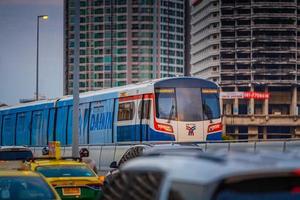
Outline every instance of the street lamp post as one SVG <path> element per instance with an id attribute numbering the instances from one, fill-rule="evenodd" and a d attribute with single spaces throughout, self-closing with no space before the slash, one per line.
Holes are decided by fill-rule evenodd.
<path id="1" fill-rule="evenodd" d="M 40 15 L 38 16 L 37 17 L 37 47 L 36 62 L 36 100 L 40 99 L 39 98 L 39 90 L 38 86 L 39 72 L 39 23 L 40 19 L 46 20 L 48 19 L 48 15 Z"/>

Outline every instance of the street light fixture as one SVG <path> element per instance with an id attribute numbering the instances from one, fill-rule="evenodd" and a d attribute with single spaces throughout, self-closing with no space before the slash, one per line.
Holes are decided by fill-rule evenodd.
<path id="1" fill-rule="evenodd" d="M 48 15 L 41 15 L 37 16 L 37 47 L 36 62 L 36 100 L 40 99 L 39 98 L 38 84 L 39 74 L 39 23 L 40 19 L 46 20 L 48 19 Z"/>

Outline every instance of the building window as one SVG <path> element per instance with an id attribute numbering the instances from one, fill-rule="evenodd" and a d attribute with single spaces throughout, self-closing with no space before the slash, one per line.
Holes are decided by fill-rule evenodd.
<path id="1" fill-rule="evenodd" d="M 103 42 L 101 41 L 95 41 L 94 44 L 95 47 L 98 47 L 103 46 Z"/>
<path id="2" fill-rule="evenodd" d="M 95 71 L 102 71 L 103 70 L 103 66 L 99 65 L 97 65 L 94 67 Z"/>

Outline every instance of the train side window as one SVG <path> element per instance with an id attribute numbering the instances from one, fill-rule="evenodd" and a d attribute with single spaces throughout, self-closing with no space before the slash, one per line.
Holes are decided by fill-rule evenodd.
<path id="1" fill-rule="evenodd" d="M 134 102 L 128 102 L 124 103 L 120 103 L 119 105 L 118 114 L 118 121 L 132 120 L 134 116 Z"/>
<path id="2" fill-rule="evenodd" d="M 142 117 L 142 119 L 149 119 L 150 117 L 150 110 L 151 100 L 144 100 L 144 105 L 143 105 L 142 100 L 139 104 L 138 114 L 140 120 L 141 119 L 141 115 L 144 115 Z M 142 112 L 142 104 L 143 106 L 143 114 L 142 113 L 141 110 Z"/>

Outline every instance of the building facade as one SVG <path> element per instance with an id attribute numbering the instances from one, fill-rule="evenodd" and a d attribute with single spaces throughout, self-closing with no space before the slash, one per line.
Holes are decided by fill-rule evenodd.
<path id="1" fill-rule="evenodd" d="M 192 75 L 209 79 L 219 83 L 223 92 L 250 92 L 258 94 L 269 94 L 270 98 L 243 98 L 237 97 L 229 99 L 222 99 L 222 109 L 225 132 L 235 138 L 244 139 L 264 139 L 300 137 L 300 120 L 299 116 L 300 98 L 299 90 L 300 74 L 300 2 L 296 0 L 200 0 L 191 2 L 191 55 Z"/>
<path id="2" fill-rule="evenodd" d="M 185 55 L 184 51 L 185 47 L 185 0 L 80 0 L 80 92 L 88 91 L 117 86 L 163 77 L 182 76 L 184 72 Z M 71 94 L 72 90 L 74 53 L 74 0 L 65 0 L 64 5 L 64 22 L 65 46 L 64 94 Z"/>

